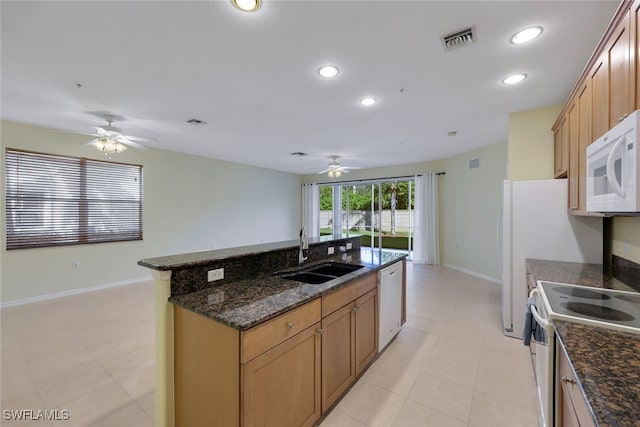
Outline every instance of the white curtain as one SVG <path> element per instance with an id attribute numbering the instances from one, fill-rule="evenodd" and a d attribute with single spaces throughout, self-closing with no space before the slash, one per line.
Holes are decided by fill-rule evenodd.
<path id="1" fill-rule="evenodd" d="M 317 237 L 320 235 L 319 224 L 319 199 L 320 201 L 319 192 L 319 186 L 316 184 L 303 184 L 302 189 L 302 225 L 305 229 L 308 237 Z"/>
<path id="2" fill-rule="evenodd" d="M 438 265 L 440 264 L 439 245 L 438 203 L 438 176 L 435 172 L 415 177 L 415 227 L 413 263 Z"/>

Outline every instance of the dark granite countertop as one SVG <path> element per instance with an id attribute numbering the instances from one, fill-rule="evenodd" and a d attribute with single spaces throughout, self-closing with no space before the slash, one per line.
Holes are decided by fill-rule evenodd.
<path id="1" fill-rule="evenodd" d="M 640 427 L 640 335 L 558 320 L 553 321 L 557 335 L 565 348 L 570 362 L 580 384 L 582 393 L 588 403 L 597 426 L 629 426 Z M 527 271 L 533 275 L 534 279 L 602 288 L 630 291 L 637 291 L 623 282 L 604 273 L 603 266 L 598 264 L 589 264 L 532 259 L 527 259 Z"/>
<path id="2" fill-rule="evenodd" d="M 253 278 L 230 282 L 188 294 L 170 297 L 170 302 L 239 330 L 245 330 L 318 297 L 327 292 L 406 257 L 406 253 L 396 251 L 361 248 L 359 252 L 352 252 L 348 263 L 363 265 L 364 267 L 348 274 L 319 285 L 311 285 L 276 277 L 271 273 L 257 276 Z M 317 262 L 320 263 L 330 261 L 345 262 L 338 256 Z"/>
<path id="3" fill-rule="evenodd" d="M 630 426 L 640 427 L 640 334 L 634 334 L 569 322 L 555 320 L 554 325 L 558 337 L 564 346 L 589 407 L 598 426 Z"/>
<path id="4" fill-rule="evenodd" d="M 237 247 L 172 255 L 141 259 L 137 262 L 140 265 L 155 270 L 164 271 L 197 266 L 204 265 L 216 260 L 231 259 L 233 258 L 265 253 L 277 250 L 296 248 L 299 246 L 299 239 Z M 308 238 L 308 242 L 310 246 L 317 244 L 335 241 L 348 240 L 347 237 L 326 235 L 318 237 Z"/>
<path id="5" fill-rule="evenodd" d="M 626 284 L 608 274 L 604 274 L 604 269 L 602 264 L 593 264 L 555 261 L 535 259 L 526 259 L 527 271 L 532 274 L 536 280 L 541 280 L 579 285 L 592 287 L 613 289 L 627 291 L 636 291 Z"/>

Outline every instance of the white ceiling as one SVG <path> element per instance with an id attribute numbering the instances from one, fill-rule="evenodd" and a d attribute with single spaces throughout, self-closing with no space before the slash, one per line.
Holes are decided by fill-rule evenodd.
<path id="1" fill-rule="evenodd" d="M 126 119 L 114 124 L 128 134 L 155 138 L 148 146 L 306 175 L 326 168 L 329 154 L 343 156 L 342 163 L 367 168 L 434 160 L 506 140 L 508 113 L 563 103 L 618 6 L 619 1 L 326 1 L 266 1 L 256 14 L 241 13 L 227 1 L 73 1 L 17 2 L 1 1 L 2 70 L 1 119 L 88 134 L 104 122 L 94 113 L 107 112 Z M 445 54 L 439 37 L 475 24 L 478 43 Z M 513 46 L 508 40 L 515 31 L 531 25 L 543 25 L 543 35 L 528 45 Z M 315 70 L 324 63 L 337 64 L 342 72 L 335 80 L 320 79 Z M 512 72 L 525 72 L 529 78 L 513 88 L 503 85 L 500 80 Z M 379 103 L 366 109 L 357 102 L 365 95 L 377 96 Z M 194 117 L 209 123 L 199 128 L 185 123 Z M 301 160 L 288 154 L 297 150 L 310 154 Z M 451 130 L 459 132 L 454 138 L 446 135 Z"/>

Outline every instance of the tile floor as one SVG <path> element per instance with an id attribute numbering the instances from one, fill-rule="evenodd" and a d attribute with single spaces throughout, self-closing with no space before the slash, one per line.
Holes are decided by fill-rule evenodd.
<path id="1" fill-rule="evenodd" d="M 408 262 L 408 321 L 398 336 L 322 423 L 322 427 L 375 426 L 474 426 L 537 426 L 535 385 L 527 348 L 518 340 L 504 337 L 501 332 L 500 289 L 498 285 L 443 267 L 413 265 Z M 71 413 L 68 421 L 45 421 L 17 422 L 0 419 L 1 426 L 30 426 L 145 427 L 154 425 L 154 291 L 152 282 L 136 284 L 1 310 L 1 409 L 66 409 Z"/>

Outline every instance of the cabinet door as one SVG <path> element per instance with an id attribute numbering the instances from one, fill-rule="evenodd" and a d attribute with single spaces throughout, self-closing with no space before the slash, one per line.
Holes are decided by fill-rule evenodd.
<path id="1" fill-rule="evenodd" d="M 591 135 L 591 101 L 589 81 L 587 79 L 579 89 L 577 95 L 576 107 L 578 111 L 577 136 L 577 182 L 578 186 L 577 197 L 577 209 L 582 212 L 586 212 L 586 177 L 587 173 L 586 158 L 586 150 L 588 145 L 592 142 Z"/>
<path id="2" fill-rule="evenodd" d="M 561 173 L 560 172 L 562 168 L 562 128 L 560 124 L 556 129 L 553 130 L 554 134 L 554 169 L 553 174 L 554 178 L 560 177 Z"/>
<path id="3" fill-rule="evenodd" d="M 625 117 L 633 111 L 633 105 L 634 101 L 631 89 L 632 73 L 630 23 L 630 12 L 627 13 L 612 34 L 611 41 L 607 44 L 606 51 L 609 70 L 609 128 L 614 126 Z"/>
<path id="4" fill-rule="evenodd" d="M 321 362 L 321 351 L 320 324 L 319 322 L 242 366 L 242 426 L 262 426 L 285 427 L 312 426 L 321 416 L 321 380 L 320 376 Z"/>
<path id="5" fill-rule="evenodd" d="M 608 76 L 607 55 L 601 55 L 599 59 L 594 65 L 589 75 L 591 91 L 591 135 L 592 141 L 602 136 L 605 132 L 609 130 L 609 109 Z"/>
<path id="6" fill-rule="evenodd" d="M 562 418 L 564 425 L 586 427 L 594 427 L 595 425 L 586 401 L 580 390 L 577 379 L 574 374 L 564 348 L 559 340 L 556 337 L 556 349 L 558 361 L 556 374 L 557 382 L 561 390 L 555 389 L 561 400 L 562 414 Z"/>
<path id="7" fill-rule="evenodd" d="M 322 411 L 324 412 L 342 395 L 355 379 L 355 344 L 353 338 L 355 334 L 355 315 L 353 311 L 356 305 L 352 303 L 339 309 L 322 320 Z"/>
<path id="8" fill-rule="evenodd" d="M 567 115 L 565 114 L 558 128 L 554 133 L 554 178 L 560 178 L 566 176 L 568 168 L 569 127 L 567 121 Z"/>
<path id="9" fill-rule="evenodd" d="M 579 188 L 578 187 L 579 170 L 578 161 L 579 157 L 578 148 L 578 111 L 575 101 L 571 100 L 572 104 L 569 108 L 567 114 L 568 142 L 569 156 L 568 179 L 569 191 L 568 206 L 570 210 L 574 211 L 578 209 L 579 198 L 578 195 Z"/>
<path id="10" fill-rule="evenodd" d="M 360 375 L 377 354 L 378 346 L 377 342 L 378 322 L 377 310 L 378 300 L 377 289 L 374 289 L 356 300 L 355 305 L 355 345 L 356 375 Z"/>

